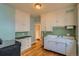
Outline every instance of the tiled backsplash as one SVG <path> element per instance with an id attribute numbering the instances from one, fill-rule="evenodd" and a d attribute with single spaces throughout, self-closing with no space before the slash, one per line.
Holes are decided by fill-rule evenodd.
<path id="1" fill-rule="evenodd" d="M 26 32 L 16 32 L 15 35 L 16 37 L 21 36 L 26 36 L 30 35 L 30 32 L 28 31 L 24 31 Z"/>
<path id="2" fill-rule="evenodd" d="M 70 34 L 70 36 L 75 36 L 76 34 L 76 29 L 75 28 L 73 29 L 67 29 L 64 27 L 53 27 L 53 30 L 51 31 L 44 31 L 44 36 L 51 34 L 52 35 L 56 35 L 67 36 L 65 35 Z M 31 35 L 29 31 L 26 31 L 22 32 L 16 32 L 15 35 L 16 37 L 21 36 L 27 36 Z"/>
<path id="3" fill-rule="evenodd" d="M 51 34 L 52 35 L 56 35 L 67 36 L 65 35 L 70 34 L 70 36 L 75 36 L 76 34 L 76 28 L 72 29 L 67 29 L 64 27 L 53 27 L 53 31 L 44 31 L 44 36 Z"/>

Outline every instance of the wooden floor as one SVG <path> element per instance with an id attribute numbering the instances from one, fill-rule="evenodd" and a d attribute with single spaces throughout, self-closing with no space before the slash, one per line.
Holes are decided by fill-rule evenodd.
<path id="1" fill-rule="evenodd" d="M 63 56 L 63 55 L 50 51 L 44 49 L 40 40 L 39 40 L 34 44 L 33 44 L 31 48 L 25 51 L 20 55 L 22 56 Z"/>

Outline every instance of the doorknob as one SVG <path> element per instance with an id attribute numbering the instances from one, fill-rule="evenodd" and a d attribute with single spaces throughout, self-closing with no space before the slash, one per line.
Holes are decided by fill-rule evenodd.
<path id="1" fill-rule="evenodd" d="M 2 44 L 2 39 L 0 37 L 0 44 Z"/>

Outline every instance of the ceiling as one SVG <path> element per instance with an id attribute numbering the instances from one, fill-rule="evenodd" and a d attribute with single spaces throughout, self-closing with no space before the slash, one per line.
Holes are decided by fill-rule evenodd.
<path id="1" fill-rule="evenodd" d="M 49 12 L 63 8 L 70 7 L 70 6 L 74 6 L 76 4 L 70 3 L 40 3 L 42 4 L 42 8 L 40 10 L 33 8 L 33 3 L 9 3 L 11 4 L 7 4 L 9 5 L 16 8 L 26 12 L 34 15 L 38 15 Z"/>

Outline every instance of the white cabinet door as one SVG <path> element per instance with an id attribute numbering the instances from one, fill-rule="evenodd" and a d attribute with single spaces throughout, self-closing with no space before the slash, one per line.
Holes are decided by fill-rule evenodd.
<path id="1" fill-rule="evenodd" d="M 56 45 L 56 52 L 60 53 L 65 55 L 66 50 L 65 43 L 57 42 Z"/>
<path id="2" fill-rule="evenodd" d="M 51 50 L 56 52 L 56 45 L 57 47 L 56 42 L 52 41 L 54 42 L 50 41 L 49 43 L 50 49 Z"/>
<path id="3" fill-rule="evenodd" d="M 75 13 L 75 11 L 69 11 L 71 12 L 67 12 L 66 15 L 66 25 L 76 25 Z"/>
<path id="4" fill-rule="evenodd" d="M 30 31 L 30 14 L 17 10 L 16 11 L 16 15 L 15 19 L 16 23 L 16 31 L 20 32 L 21 30 L 21 32 L 24 31 Z"/>
<path id="5" fill-rule="evenodd" d="M 44 44 L 44 48 L 52 51 L 56 51 L 56 42 L 52 41 L 45 41 Z"/>
<path id="6" fill-rule="evenodd" d="M 26 30 L 26 31 L 30 31 L 30 14 L 26 14 L 26 24 L 25 22 L 26 28 L 25 26 Z"/>
<path id="7" fill-rule="evenodd" d="M 42 24 L 42 26 L 45 26 L 46 24 L 46 29 L 47 31 L 51 31 L 53 26 L 61 26 L 72 25 L 76 25 L 76 18 L 75 13 L 76 15 L 74 8 L 70 9 L 69 9 L 68 13 L 66 9 L 60 10 L 54 12 L 43 14 L 41 18 L 41 21 L 43 21 Z"/>
<path id="8" fill-rule="evenodd" d="M 41 23 L 42 31 L 45 31 L 46 29 L 46 15 L 41 15 Z"/>
<path id="9" fill-rule="evenodd" d="M 65 48 L 66 50 L 65 43 L 58 42 L 54 41 L 45 41 L 44 44 L 44 48 L 49 50 L 52 51 L 62 54 L 66 55 L 64 54 L 66 54 L 65 51 L 66 51 Z"/>
<path id="10" fill-rule="evenodd" d="M 76 41 L 72 42 L 71 41 L 68 45 L 67 43 L 66 50 L 66 55 L 71 56 L 76 56 Z"/>
<path id="11" fill-rule="evenodd" d="M 31 47 L 31 38 L 26 38 L 22 39 L 17 39 L 15 40 L 21 42 L 21 51 L 22 53 L 25 49 L 26 50 Z"/>
<path id="12" fill-rule="evenodd" d="M 55 18 L 55 24 L 54 22 L 55 26 L 65 26 L 66 21 L 65 18 L 65 13 L 63 12 L 57 12 L 55 16 L 56 20 Z"/>
<path id="13" fill-rule="evenodd" d="M 42 27 L 42 31 L 46 31 L 44 30 L 48 31 L 52 31 L 52 27 L 53 21 L 52 22 L 53 18 L 52 20 L 52 14 L 43 14 L 45 15 L 41 15 L 41 21 Z"/>
<path id="14" fill-rule="evenodd" d="M 46 31 L 52 31 L 52 25 L 53 27 L 52 22 L 53 24 L 52 12 L 51 14 L 49 13 L 47 14 L 46 15 Z"/>
<path id="15" fill-rule="evenodd" d="M 30 48 L 31 46 L 31 37 L 27 38 L 27 47 Z"/>

